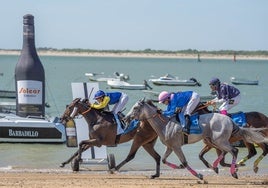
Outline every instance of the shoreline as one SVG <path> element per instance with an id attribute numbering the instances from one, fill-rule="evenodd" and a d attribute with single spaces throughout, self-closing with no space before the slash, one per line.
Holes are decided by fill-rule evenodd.
<path id="1" fill-rule="evenodd" d="M 169 54 L 155 53 L 157 54 L 135 53 L 119 53 L 97 52 L 70 52 L 56 51 L 52 51 L 46 50 L 48 51 L 37 51 L 38 55 L 43 56 L 57 56 L 78 57 L 114 57 L 135 58 L 163 58 L 184 59 L 198 59 L 198 55 L 196 54 L 182 54 L 184 53 Z M 233 55 L 226 55 L 204 54 L 200 54 L 200 59 L 212 59 L 221 59 L 228 60 L 228 59 L 233 61 L 234 58 Z M 240 55 L 236 55 L 236 60 L 268 60 L 268 56 L 256 56 Z M 20 50 L 0 50 L 0 55 L 20 55 Z"/>

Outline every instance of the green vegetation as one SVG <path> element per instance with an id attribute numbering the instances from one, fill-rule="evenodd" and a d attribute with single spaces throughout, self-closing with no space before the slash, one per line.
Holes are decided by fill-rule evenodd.
<path id="1" fill-rule="evenodd" d="M 251 51 L 241 51 L 229 50 L 209 51 L 204 51 L 206 50 L 199 51 L 195 49 L 180 50 L 176 51 L 156 50 L 150 49 L 150 48 L 142 50 L 96 50 L 92 49 L 72 48 L 67 48 L 61 49 L 42 47 L 44 48 L 39 48 L 37 49 L 38 51 L 65 52 L 88 53 L 109 53 L 120 54 L 127 53 L 140 54 L 138 53 L 147 54 L 164 54 L 168 55 L 185 54 L 190 54 L 188 55 L 197 54 L 201 54 L 206 55 L 204 54 L 217 55 L 232 55 L 237 54 L 235 55 L 255 56 L 268 56 L 268 51 L 263 50 Z M 11 51 L 17 51 L 19 50 L 13 49 L 8 49 Z M 8 50 L 6 49 L 1 49 L 4 50 Z"/>
<path id="2" fill-rule="evenodd" d="M 264 56 L 268 56 L 268 51 L 242 51 L 227 50 L 213 51 L 200 51 L 193 49 L 182 50 L 174 51 L 158 50 L 154 50 L 149 48 L 144 50 L 101 50 L 87 49 L 83 49 L 79 48 L 69 49 L 65 48 L 63 49 L 45 48 L 38 48 L 38 50 L 43 51 L 50 51 L 69 52 L 85 53 L 97 52 L 102 53 L 100 52 L 109 53 L 113 53 L 117 54 L 124 53 L 132 53 L 136 54 L 140 53 L 147 54 L 179 54 L 203 54 L 222 55 L 235 55 L 233 54 L 240 55 L 259 56 L 259 55 Z"/>

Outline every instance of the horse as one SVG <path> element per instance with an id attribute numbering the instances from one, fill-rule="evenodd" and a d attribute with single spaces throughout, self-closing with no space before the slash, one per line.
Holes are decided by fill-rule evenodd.
<path id="1" fill-rule="evenodd" d="M 107 145 L 107 146 L 116 144 L 117 134 L 116 136 L 117 131 L 116 124 L 114 117 L 112 113 L 104 113 L 101 111 L 90 107 L 79 98 L 76 98 L 70 103 L 61 117 L 61 122 L 65 125 L 68 120 L 73 118 L 79 114 L 83 116 L 87 122 L 89 130 L 89 140 L 84 140 L 79 143 L 79 149 L 65 162 L 61 163 L 61 167 L 63 167 L 74 159 L 75 172 L 79 170 L 79 161 L 81 161 L 81 156 L 82 152 L 93 146 L 99 147 L 103 145 Z M 146 121 L 142 121 L 144 122 L 140 122 L 139 126 L 133 130 L 125 134 L 121 135 L 118 141 L 118 144 L 124 143 L 129 141 L 133 139 L 132 145 L 128 155 L 120 164 L 114 167 L 115 170 L 119 170 L 122 166 L 134 158 L 137 151 L 141 146 L 153 157 L 156 163 L 156 173 L 150 177 L 153 179 L 160 176 L 160 164 L 161 156 L 155 151 L 154 146 L 158 137 L 156 133 L 152 128 Z"/>
<path id="2" fill-rule="evenodd" d="M 189 144 L 198 142 L 203 139 L 203 141 L 211 146 L 215 147 L 221 151 L 221 155 L 215 160 L 212 167 L 218 171 L 218 164 L 222 159 L 225 154 L 229 152 L 232 156 L 232 163 L 230 169 L 231 176 L 235 178 L 238 178 L 236 171 L 236 162 L 238 151 L 238 149 L 234 147 L 230 144 L 229 139 L 232 134 L 237 134 L 241 135 L 244 139 L 251 143 L 268 142 L 268 139 L 264 137 L 259 133 L 252 130 L 238 127 L 237 125 L 233 123 L 232 119 L 227 116 L 217 113 L 211 113 L 205 114 L 199 116 L 198 124 L 203 130 L 201 134 L 193 134 L 189 135 L 188 142 Z M 167 157 L 174 151 L 184 167 L 193 175 L 199 179 L 203 180 L 203 175 L 197 172 L 189 166 L 186 159 L 181 147 L 184 145 L 184 136 L 182 132 L 182 127 L 180 122 L 176 121 L 174 117 L 170 119 L 161 114 L 156 106 L 144 101 L 144 99 L 136 102 L 126 116 L 127 117 L 132 117 L 141 121 L 145 120 L 149 122 L 152 127 L 158 135 L 162 143 L 167 147 L 162 159 L 162 162 L 172 168 L 176 169 L 180 167 L 175 164 L 171 163 L 167 161 Z"/>
<path id="3" fill-rule="evenodd" d="M 245 112 L 245 116 L 247 124 L 246 123 L 245 128 L 267 128 L 260 131 L 266 136 L 268 136 L 268 117 L 262 113 L 254 111 L 250 112 Z M 244 141 L 244 143 L 248 150 L 248 155 L 242 158 L 236 165 L 241 166 L 245 165 L 245 162 L 257 154 L 254 144 L 246 142 L 240 135 L 235 135 L 231 137 L 230 142 L 236 142 L 242 140 Z M 265 143 L 254 143 L 261 148 L 263 152 L 262 153 L 254 162 L 253 166 L 253 170 L 256 174 L 257 173 L 259 168 L 258 165 L 261 160 L 267 155 L 268 151 L 268 145 Z M 208 145 L 206 145 L 201 151 L 199 155 L 200 160 L 209 168 L 211 168 L 211 167 L 204 157 L 205 153 L 206 153 L 213 148 Z M 200 103 L 194 112 L 198 112 L 196 113 L 201 114 L 211 113 L 216 110 L 214 106 L 214 111 L 210 111 L 207 107 L 209 106 L 203 103 Z M 230 164 L 225 163 L 224 159 L 220 162 L 221 166 L 227 167 L 230 167 Z M 219 155 L 220 151 L 216 149 L 217 154 Z"/>

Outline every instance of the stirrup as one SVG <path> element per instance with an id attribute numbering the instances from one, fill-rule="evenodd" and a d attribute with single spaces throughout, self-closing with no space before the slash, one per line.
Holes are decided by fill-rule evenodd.
<path id="1" fill-rule="evenodd" d="M 189 135 L 190 134 L 190 130 L 188 130 L 188 129 L 184 127 L 182 130 L 182 133 L 186 135 Z"/>

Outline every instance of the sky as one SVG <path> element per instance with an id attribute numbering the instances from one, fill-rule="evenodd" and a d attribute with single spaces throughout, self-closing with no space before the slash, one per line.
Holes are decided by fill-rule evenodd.
<path id="1" fill-rule="evenodd" d="M 27 14 L 33 14 L 35 23 L 35 43 L 37 48 L 43 48 L 43 47 L 60 49 L 67 48 L 76 48 L 100 50 L 143 50 L 147 49 L 172 51 L 192 49 L 209 51 L 218 50 L 268 50 L 268 0 L 1 0 L 0 13 L 0 18 L 1 28 L 0 35 L 0 49 L 21 49 L 22 45 L 23 16 Z"/>

